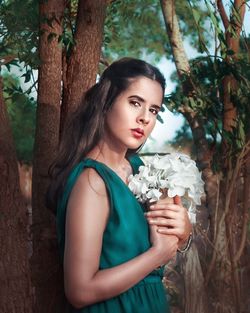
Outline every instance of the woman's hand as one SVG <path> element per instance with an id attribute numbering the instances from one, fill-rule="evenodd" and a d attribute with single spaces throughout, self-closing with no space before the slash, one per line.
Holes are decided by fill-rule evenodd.
<path id="1" fill-rule="evenodd" d="M 149 211 L 145 215 L 150 225 L 157 225 L 157 231 L 162 234 L 169 235 L 173 235 L 179 237 L 179 246 L 182 246 L 188 239 L 192 229 L 192 227 L 188 216 L 187 209 L 182 206 L 181 199 L 178 195 L 173 198 L 166 197 L 163 199 L 161 199 L 149 207 Z"/>
<path id="2" fill-rule="evenodd" d="M 171 235 L 167 235 L 157 232 L 157 226 L 155 225 L 150 225 L 150 239 L 152 246 L 153 249 L 157 252 L 159 263 L 159 265 L 163 265 L 167 263 L 169 260 L 175 256 L 179 245 L 179 240 L 177 236 Z"/>

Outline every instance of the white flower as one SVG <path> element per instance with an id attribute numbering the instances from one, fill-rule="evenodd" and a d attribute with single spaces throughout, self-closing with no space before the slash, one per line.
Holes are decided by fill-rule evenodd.
<path id="1" fill-rule="evenodd" d="M 139 167 L 139 174 L 129 176 L 129 187 L 139 201 L 144 202 L 148 201 L 150 202 L 159 200 L 162 194 L 164 189 L 167 189 L 168 195 L 169 197 L 173 197 L 177 195 L 182 197 L 184 196 L 189 198 L 195 206 L 201 204 L 200 198 L 204 192 L 204 183 L 201 177 L 201 174 L 196 166 L 196 163 L 187 155 L 179 153 L 170 153 L 172 154 L 167 154 L 162 157 L 156 154 L 151 161 L 144 165 Z M 190 205 L 189 212 L 190 218 L 194 223 L 195 217 L 195 211 L 192 205 Z"/>
<path id="2" fill-rule="evenodd" d="M 146 194 L 147 200 L 148 198 L 150 202 L 153 201 L 151 202 L 159 200 L 162 194 L 162 192 L 161 192 L 157 189 L 153 189 L 149 190 Z"/>

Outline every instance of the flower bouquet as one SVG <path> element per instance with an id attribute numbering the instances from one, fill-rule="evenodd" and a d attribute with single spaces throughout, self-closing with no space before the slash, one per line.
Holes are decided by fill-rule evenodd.
<path id="1" fill-rule="evenodd" d="M 195 212 L 196 206 L 201 204 L 200 198 L 204 192 L 204 183 L 201 177 L 201 173 L 198 169 L 195 162 L 187 155 L 179 153 L 172 153 L 164 155 L 163 158 L 156 154 L 152 159 L 143 166 L 139 166 L 139 173 L 135 175 L 130 175 L 128 179 L 129 183 L 128 185 L 130 189 L 135 195 L 138 200 L 143 203 L 148 202 L 153 202 L 158 200 L 165 194 L 169 197 L 173 197 L 177 195 L 182 197 L 182 203 L 187 208 L 190 219 L 192 223 L 196 223 L 196 214 Z"/>

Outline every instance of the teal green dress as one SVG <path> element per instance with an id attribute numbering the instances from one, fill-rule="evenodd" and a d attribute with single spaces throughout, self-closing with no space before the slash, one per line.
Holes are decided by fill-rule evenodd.
<path id="1" fill-rule="evenodd" d="M 63 196 L 59 204 L 57 214 L 57 225 L 59 244 L 63 256 L 65 237 L 65 218 L 67 203 L 70 193 L 77 179 L 85 168 L 94 168 L 102 178 L 106 185 L 110 206 L 110 215 L 103 236 L 103 241 L 100 262 L 100 269 L 105 269 L 113 267 L 128 261 L 132 259 L 146 251 L 150 248 L 149 231 L 148 224 L 144 216 L 143 208 L 128 187 L 116 173 L 104 164 L 91 159 L 85 159 L 74 168 L 69 176 Z M 169 308 L 167 302 L 165 289 L 162 283 L 163 272 L 163 268 L 155 270 L 134 286 L 125 292 L 113 298 L 90 305 L 81 309 L 77 309 L 71 308 L 70 312 L 81 313 L 169 313 Z M 139 157 L 135 155 L 129 159 L 134 174 L 138 172 L 139 166 L 143 164 Z"/>

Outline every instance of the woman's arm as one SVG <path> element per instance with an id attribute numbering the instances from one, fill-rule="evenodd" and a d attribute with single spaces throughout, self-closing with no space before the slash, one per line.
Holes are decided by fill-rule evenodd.
<path id="1" fill-rule="evenodd" d="M 178 239 L 174 236 L 167 236 L 157 233 L 154 226 L 151 227 L 151 235 L 152 247 L 147 251 L 131 260 L 113 268 L 103 270 L 99 270 L 99 263 L 102 246 L 103 233 L 107 223 L 109 215 L 109 205 L 108 198 L 104 182 L 98 174 L 92 169 L 86 169 L 80 176 L 75 185 L 72 191 L 67 208 L 64 265 L 65 293 L 72 305 L 79 308 L 107 299 L 111 298 L 127 290 L 137 283 L 157 267 L 165 263 L 174 256 L 178 247 Z"/>

